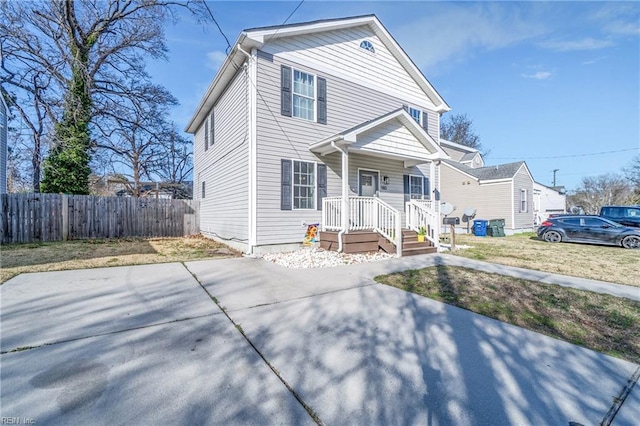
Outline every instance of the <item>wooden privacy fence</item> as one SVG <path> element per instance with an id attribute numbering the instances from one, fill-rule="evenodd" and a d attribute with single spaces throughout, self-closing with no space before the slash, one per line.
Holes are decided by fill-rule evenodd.
<path id="1" fill-rule="evenodd" d="M 199 233 L 198 200 L 181 200 L 53 194 L 1 194 L 0 226 L 0 240 L 3 244 L 76 239 L 133 237 L 176 237 Z"/>

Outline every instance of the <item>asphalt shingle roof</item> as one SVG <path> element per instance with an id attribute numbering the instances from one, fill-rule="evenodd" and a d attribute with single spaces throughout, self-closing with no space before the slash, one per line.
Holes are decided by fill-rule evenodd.
<path id="1" fill-rule="evenodd" d="M 472 168 L 454 161 L 448 160 L 442 160 L 457 169 L 481 180 L 490 180 L 512 178 L 514 177 L 516 173 L 524 163 L 524 161 L 478 168 Z"/>

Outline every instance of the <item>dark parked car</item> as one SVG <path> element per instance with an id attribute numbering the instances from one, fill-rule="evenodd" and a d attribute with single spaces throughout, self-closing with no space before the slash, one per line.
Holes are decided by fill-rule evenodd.
<path id="1" fill-rule="evenodd" d="M 568 242 L 602 244 L 620 246 L 631 249 L 640 249 L 640 229 L 626 226 L 597 216 L 581 215 L 564 215 L 548 219 L 541 224 L 537 231 L 538 237 L 547 242 Z"/>
<path id="2" fill-rule="evenodd" d="M 640 206 L 603 206 L 600 211 L 600 217 L 602 217 L 627 226 L 636 227 L 640 227 Z"/>

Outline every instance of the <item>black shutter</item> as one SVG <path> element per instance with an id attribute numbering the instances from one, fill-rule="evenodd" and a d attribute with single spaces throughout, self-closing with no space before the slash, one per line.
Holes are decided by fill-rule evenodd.
<path id="1" fill-rule="evenodd" d="M 423 193 L 424 199 L 431 199 L 430 194 L 430 179 L 426 177 L 423 177 Z"/>
<path id="2" fill-rule="evenodd" d="M 422 111 L 422 126 L 426 133 L 427 132 L 428 134 L 428 118 L 429 116 L 427 111 Z"/>
<path id="3" fill-rule="evenodd" d="M 326 124 L 327 120 L 327 112 L 326 89 L 326 79 L 319 77 L 317 79 L 317 122 L 321 124 Z"/>
<path id="4" fill-rule="evenodd" d="M 292 72 L 291 68 L 283 65 L 281 67 L 281 115 L 292 117 L 292 94 L 291 90 L 292 80 Z"/>
<path id="5" fill-rule="evenodd" d="M 403 175 L 404 191 L 404 200 L 405 202 L 410 201 L 411 197 L 410 196 L 409 177 L 409 175 Z"/>
<path id="6" fill-rule="evenodd" d="M 322 202 L 323 198 L 327 196 L 327 168 L 325 164 L 318 164 L 317 167 L 317 210 L 322 210 Z"/>
<path id="7" fill-rule="evenodd" d="M 281 159 L 281 210 L 292 210 L 292 164 L 291 160 L 287 160 Z"/>

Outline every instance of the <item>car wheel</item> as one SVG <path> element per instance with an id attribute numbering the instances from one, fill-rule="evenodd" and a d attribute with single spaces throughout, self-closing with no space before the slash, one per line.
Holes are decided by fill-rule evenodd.
<path id="1" fill-rule="evenodd" d="M 557 243 L 562 241 L 562 237 L 561 234 L 556 231 L 548 231 L 544 233 L 543 237 L 544 241 L 552 243 Z"/>
<path id="2" fill-rule="evenodd" d="M 640 249 L 640 237 L 631 235 L 626 237 L 622 240 L 622 245 L 624 248 L 631 249 Z"/>

